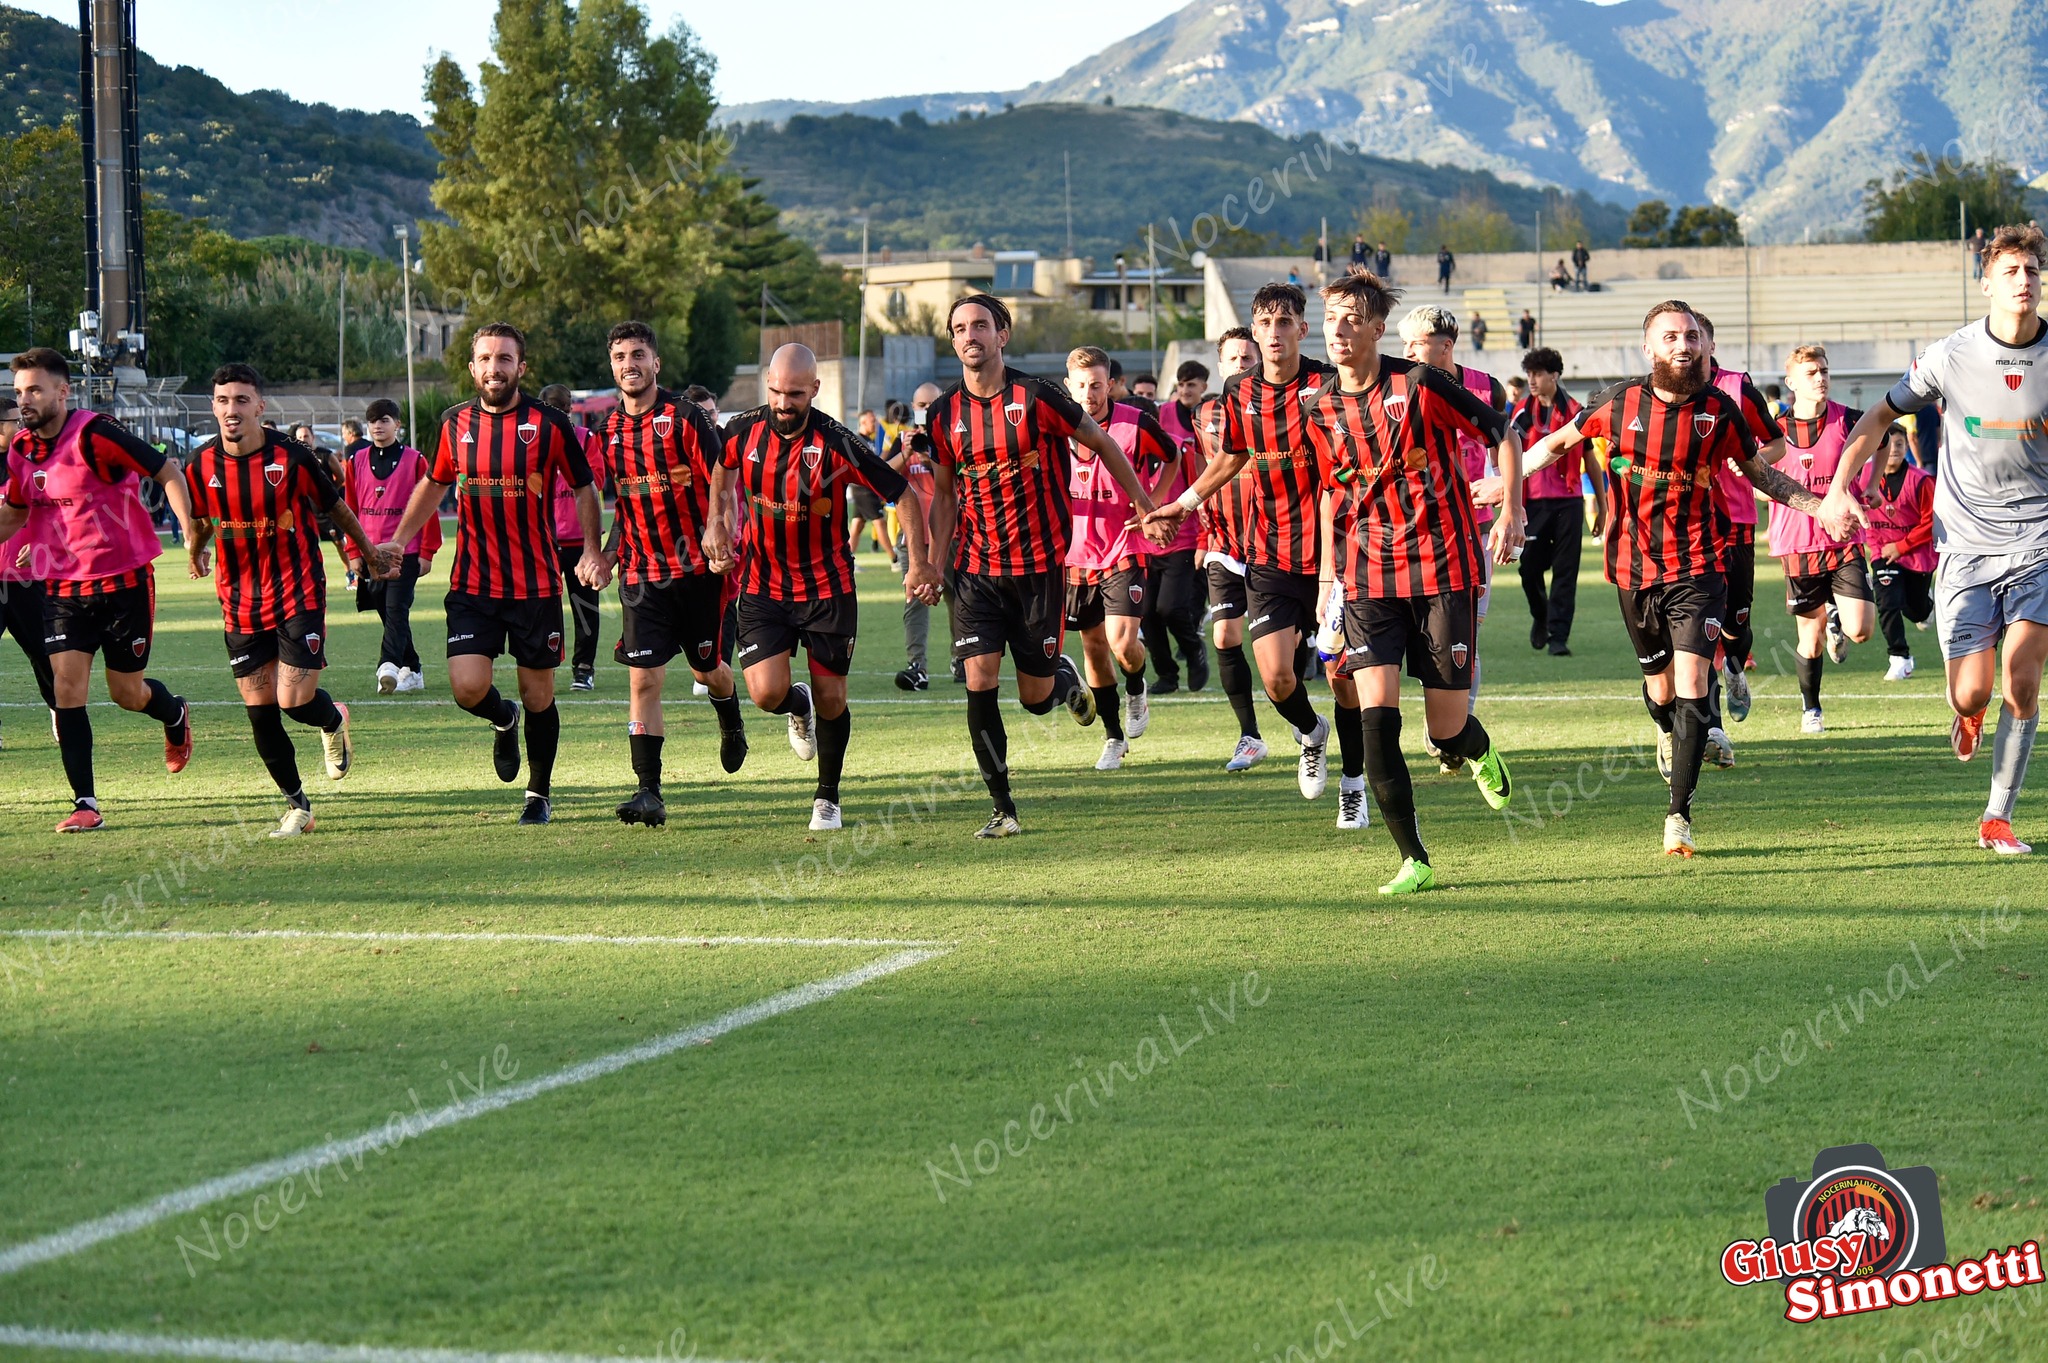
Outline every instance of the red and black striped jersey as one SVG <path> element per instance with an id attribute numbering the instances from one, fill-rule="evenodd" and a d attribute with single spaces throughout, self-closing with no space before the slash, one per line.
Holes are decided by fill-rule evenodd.
<path id="1" fill-rule="evenodd" d="M 1243 562 L 1245 557 L 1245 537 L 1250 505 L 1251 468 L 1248 464 L 1236 477 L 1221 487 L 1204 502 L 1200 512 L 1202 527 L 1201 548 Z M 1199 406 L 1196 433 L 1203 467 L 1221 454 L 1224 426 L 1224 398 L 1216 395 L 1205 398 Z M 1199 477 L 1200 469 L 1191 470 L 1190 482 Z"/>
<path id="2" fill-rule="evenodd" d="M 1006 368 L 1003 388 L 995 397 L 977 398 L 956 382 L 928 408 L 927 426 L 936 466 L 952 470 L 957 498 L 954 562 L 956 569 L 997 576 L 1018 576 L 1059 569 L 1067 551 L 1070 526 L 1067 487 L 1068 438 L 1085 422 L 1085 413 L 1060 384 Z"/>
<path id="3" fill-rule="evenodd" d="M 1509 420 L 1445 371 L 1401 358 L 1381 357 L 1378 380 L 1364 393 L 1343 392 L 1334 378 L 1309 408 L 1309 430 L 1326 483 L 1354 513 L 1348 518 L 1341 505 L 1334 522 L 1341 529 L 1349 518 L 1352 532 L 1337 539 L 1341 574 L 1353 597 L 1418 597 L 1479 587 L 1485 581 L 1481 559 L 1484 547 L 1460 445 L 1461 434 L 1494 447 L 1504 438 Z"/>
<path id="4" fill-rule="evenodd" d="M 1611 440 L 1608 458 L 1614 521 L 1606 541 L 1606 571 L 1609 581 L 1624 589 L 1639 589 L 1723 569 L 1721 547 L 1729 526 L 1713 487 L 1717 469 L 1727 460 L 1745 461 L 1755 453 L 1756 444 L 1738 403 L 1711 385 L 1679 403 L 1667 403 L 1655 395 L 1647 377 L 1612 386 L 1594 398 L 1579 421 L 1582 435 Z"/>
<path id="5" fill-rule="evenodd" d="M 274 628 L 296 615 L 325 608 L 325 583 L 321 536 L 316 514 L 331 509 L 342 496 L 323 460 L 302 445 L 270 433 L 261 448 L 245 455 L 227 452 L 216 437 L 197 448 L 186 471 L 194 518 L 212 522 L 216 549 L 215 583 L 227 631 L 246 634 Z"/>
<path id="6" fill-rule="evenodd" d="M 1295 376 L 1285 384 L 1269 384 L 1260 368 L 1234 375 L 1225 384 L 1222 397 L 1224 412 L 1223 451 L 1228 454 L 1248 453 L 1249 482 L 1244 561 L 1290 573 L 1314 573 L 1318 570 L 1320 478 L 1308 431 L 1307 411 L 1326 388 L 1335 386 L 1333 367 L 1304 357 Z"/>
<path id="7" fill-rule="evenodd" d="M 860 436 L 814 408 L 797 431 L 786 435 L 775 429 L 770 409 L 764 406 L 732 417 L 727 426 L 722 455 L 725 467 L 737 470 L 748 554 L 739 568 L 739 590 L 786 602 L 810 602 L 854 592 L 853 554 L 846 526 L 848 482 L 863 484 L 887 502 L 897 499 L 908 485 L 904 476 L 888 466 Z"/>
<path id="8" fill-rule="evenodd" d="M 1532 393 L 1514 408 L 1512 422 L 1524 449 L 1551 433 L 1567 425 L 1584 410 L 1577 400 L 1559 388 L 1555 402 L 1544 404 Z M 1575 448 L 1557 461 L 1525 479 L 1524 492 L 1527 499 L 1577 497 L 1582 495 L 1582 450 Z"/>
<path id="9" fill-rule="evenodd" d="M 597 434 L 614 490 L 620 578 L 625 583 L 662 582 L 707 571 L 700 541 L 709 521 L 712 473 L 723 452 L 724 436 L 703 408 L 665 389 L 658 389 L 648 411 L 632 415 L 621 405 L 608 412 Z"/>
<path id="10" fill-rule="evenodd" d="M 563 588 L 551 515 L 551 482 L 559 472 L 573 489 L 591 484 L 593 475 L 565 415 L 521 393 L 509 411 L 491 413 L 475 400 L 449 409 L 444 415 L 430 477 L 435 483 L 454 484 L 457 501 L 457 539 L 449 586 L 455 591 L 493 599 L 523 599 L 559 596 Z"/>

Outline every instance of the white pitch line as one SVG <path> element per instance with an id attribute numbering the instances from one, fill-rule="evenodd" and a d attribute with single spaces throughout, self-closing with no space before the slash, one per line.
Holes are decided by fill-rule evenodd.
<path id="1" fill-rule="evenodd" d="M 349 1138 L 328 1142 L 258 1164 L 0 1251 L 0 1277 L 68 1256 L 226 1198 L 272 1186 L 284 1178 L 380 1150 L 387 1142 L 412 1138 L 668 1055 L 689 1046 L 702 1044 L 746 1026 L 814 1004 L 945 954 L 943 950 L 902 951 L 828 979 L 802 985 L 730 1011 L 709 1021 L 485 1095 L 465 1099 L 403 1121 L 401 1132 L 394 1138 L 387 1123 Z"/>
<path id="2" fill-rule="evenodd" d="M 231 1363 L 676 1363 L 676 1359 L 528 1352 L 498 1353 L 440 1348 L 389 1348 L 361 1345 L 338 1345 L 275 1340 L 248 1340 L 144 1335 L 105 1331 L 75 1331 L 0 1325 L 0 1344 L 125 1356 L 225 1360 Z M 720 1363 L 716 1360 L 699 1360 L 695 1363 Z"/>
<path id="3" fill-rule="evenodd" d="M 537 943 L 561 945 L 656 946 L 738 946 L 834 948 L 845 947 L 946 948 L 957 944 L 946 940 L 852 938 L 848 937 L 646 936 L 479 932 L 264 930 L 150 930 L 0 929 L 0 936 L 18 938 L 187 941 L 198 940 L 324 940 L 405 943 L 410 942 L 440 942 Z"/>

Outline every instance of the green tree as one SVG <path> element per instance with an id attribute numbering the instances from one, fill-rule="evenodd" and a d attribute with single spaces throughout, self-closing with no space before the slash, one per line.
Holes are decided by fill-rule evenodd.
<path id="1" fill-rule="evenodd" d="M 1924 151 L 1915 151 L 1908 166 L 1895 172 L 1888 187 L 1880 177 L 1867 181 L 1863 208 L 1866 236 L 1873 241 L 1954 240 L 1959 232 L 1959 208 L 1967 210 L 1969 229 L 1984 227 L 1987 231 L 1999 225 L 2025 221 L 2028 217 L 2024 185 L 2012 167 L 1990 159 L 1975 163 L 1945 156 L 1931 160 Z"/>
<path id="2" fill-rule="evenodd" d="M 738 194 L 724 216 L 723 249 L 720 260 L 726 276 L 726 306 L 741 309 L 737 317 L 743 327 L 739 342 L 743 354 L 758 355 L 762 295 L 764 288 L 775 306 L 768 309 L 769 326 L 778 324 L 786 312 L 789 322 L 840 321 L 848 328 L 858 326 L 860 295 L 858 279 L 846 270 L 822 263 L 814 249 L 781 228 L 781 211 L 754 190 L 758 180 L 741 179 Z"/>
<path id="3" fill-rule="evenodd" d="M 1568 251 L 1580 242 L 1590 242 L 1591 238 L 1578 202 L 1575 198 L 1556 191 L 1546 192 L 1542 215 L 1543 248 L 1547 250 Z"/>
<path id="4" fill-rule="evenodd" d="M 1511 251 L 1527 245 L 1526 238 L 1519 238 L 1515 224 L 1483 194 L 1464 195 L 1437 216 L 1435 236 L 1439 242 L 1449 246 L 1454 253 L 1482 253 Z"/>
<path id="5" fill-rule="evenodd" d="M 729 387 L 737 366 L 758 352 L 758 323 L 752 330 L 755 334 L 754 349 L 748 349 L 742 317 L 724 279 L 715 280 L 698 291 L 689 312 L 687 337 L 682 354 L 682 383 L 699 383 L 720 395 Z"/>
<path id="6" fill-rule="evenodd" d="M 0 138 L 0 350 L 19 350 L 28 344 L 28 289 L 34 288 L 35 340 L 44 345 L 65 333 L 83 307 L 85 295 L 81 149 L 74 123 L 58 128 L 35 128 L 12 138 Z"/>
<path id="7" fill-rule="evenodd" d="M 1705 247 L 1742 244 L 1744 239 L 1739 219 L 1733 211 L 1719 205 L 1682 206 L 1667 234 L 1667 245 L 1675 247 Z"/>
<path id="8" fill-rule="evenodd" d="M 1384 242 L 1393 254 L 1408 251 L 1410 234 L 1414 225 L 1408 213 L 1395 200 L 1384 203 L 1376 203 L 1361 215 L 1357 229 L 1364 237 L 1370 249 Z"/>
<path id="9" fill-rule="evenodd" d="M 1647 199 L 1636 205 L 1630 216 L 1626 233 L 1622 238 L 1622 246 L 1626 248 L 1651 248 L 1664 246 L 1671 218 L 1670 205 L 1659 199 Z"/>
<path id="10" fill-rule="evenodd" d="M 440 168 L 432 199 L 450 221 L 421 229 L 426 271 L 445 299 L 477 322 L 503 318 L 529 335 L 529 360 L 538 379 L 593 384 L 610 382 L 601 336 L 613 321 L 635 317 L 653 324 L 672 351 L 686 347 L 695 295 L 718 272 L 718 229 L 738 189 L 719 169 L 730 144 L 711 130 L 713 60 L 681 21 L 660 37 L 650 37 L 646 13 L 631 0 L 500 0 L 493 29 L 493 59 L 482 64 L 480 94 L 453 60 L 444 56 L 430 69 L 427 85 Z M 465 347 L 451 347 L 451 368 L 460 373 Z"/>

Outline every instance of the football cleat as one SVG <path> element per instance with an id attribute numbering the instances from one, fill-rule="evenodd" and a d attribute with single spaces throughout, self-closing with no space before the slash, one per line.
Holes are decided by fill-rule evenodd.
<path id="1" fill-rule="evenodd" d="M 353 747 L 350 729 L 350 712 L 346 705 L 336 704 L 341 717 L 341 726 L 332 733 L 322 732 L 321 739 L 326 773 L 330 780 L 340 781 L 348 774 L 352 766 Z"/>
<path id="2" fill-rule="evenodd" d="M 624 824 L 639 824 L 649 827 L 663 827 L 666 821 L 665 805 L 659 794 L 643 788 L 615 808 L 616 817 Z"/>
<path id="3" fill-rule="evenodd" d="M 739 772 L 750 750 L 746 729 L 743 722 L 729 729 L 720 727 L 720 758 L 722 767 L 728 774 Z"/>
<path id="4" fill-rule="evenodd" d="M 1723 668 L 1723 679 L 1726 695 L 1726 708 L 1729 716 L 1738 724 L 1746 719 L 1752 708 L 1752 692 L 1744 671 L 1731 665 Z"/>
<path id="5" fill-rule="evenodd" d="M 1323 795 L 1327 787 L 1326 751 L 1331 725 L 1327 718 L 1319 716 L 1316 728 L 1310 733 L 1303 736 L 1301 752 L 1298 763 L 1298 787 L 1304 799 L 1317 800 Z"/>
<path id="6" fill-rule="evenodd" d="M 278 827 L 267 835 L 274 839 L 294 837 L 313 831 L 316 826 L 315 819 L 311 809 L 293 806 L 285 813 Z"/>
<path id="7" fill-rule="evenodd" d="M 547 798 L 528 792 L 518 823 L 523 826 L 541 826 L 551 823 L 551 801 Z"/>
<path id="8" fill-rule="evenodd" d="M 1826 730 L 1823 712 L 1820 708 L 1809 708 L 1802 711 L 1801 732 L 1808 734 L 1824 734 Z"/>
<path id="9" fill-rule="evenodd" d="M 1704 755 L 1706 762 L 1719 769 L 1731 769 L 1735 764 L 1735 755 L 1731 740 L 1723 728 L 1716 726 L 1707 730 Z"/>
<path id="10" fill-rule="evenodd" d="M 1660 775 L 1668 785 L 1672 781 L 1674 766 L 1674 744 L 1673 735 L 1669 732 L 1660 730 L 1658 739 L 1657 764 Z"/>
<path id="11" fill-rule="evenodd" d="M 1884 681 L 1901 681 L 1909 679 L 1915 674 L 1915 660 L 1910 656 L 1894 655 L 1890 658 Z"/>
<path id="12" fill-rule="evenodd" d="M 1021 826 L 1014 812 L 998 808 L 992 812 L 988 821 L 974 836 L 979 839 L 1000 839 L 1021 834 Z"/>
<path id="13" fill-rule="evenodd" d="M 1400 872 L 1393 879 L 1379 887 L 1378 892 L 1383 895 L 1400 895 L 1417 893 L 1434 888 L 1436 883 L 1432 867 L 1428 864 L 1411 859 L 1404 859 Z"/>
<path id="14" fill-rule="evenodd" d="M 1359 779 L 1355 787 L 1348 783 L 1354 778 L 1340 778 L 1339 805 L 1336 827 L 1342 831 L 1358 831 L 1370 827 L 1370 819 L 1363 780 Z"/>
<path id="15" fill-rule="evenodd" d="M 1097 707 L 1092 690 L 1083 683 L 1070 688 L 1063 699 L 1066 707 L 1080 726 L 1092 726 L 1097 720 Z"/>
<path id="16" fill-rule="evenodd" d="M 1840 664 L 1845 661 L 1851 643 L 1841 626 L 1838 607 L 1830 606 L 1827 611 L 1826 624 L 1826 642 L 1825 647 L 1827 655 L 1833 663 Z"/>
<path id="17" fill-rule="evenodd" d="M 1242 735 L 1239 740 L 1232 757 L 1226 764 L 1225 771 L 1230 772 L 1240 772 L 1248 770 L 1266 758 L 1269 752 L 1268 746 L 1262 738 L 1250 735 Z"/>
<path id="18" fill-rule="evenodd" d="M 1128 738 L 1134 740 L 1142 737 L 1149 726 L 1149 707 L 1147 690 L 1141 688 L 1137 694 L 1127 696 L 1125 703 L 1126 709 L 1125 729 Z"/>
<path id="19" fill-rule="evenodd" d="M 509 783 L 517 778 L 521 766 L 520 719 L 524 709 L 515 702 L 515 717 L 504 726 L 493 726 L 493 761 L 496 774 L 501 781 Z"/>
<path id="20" fill-rule="evenodd" d="M 1482 796 L 1491 808 L 1497 811 L 1504 809 L 1511 800 L 1513 788 L 1511 773 L 1497 747 L 1490 746 L 1487 752 L 1473 767 L 1473 778 Z"/>
<path id="21" fill-rule="evenodd" d="M 1119 769 L 1129 750 L 1129 743 L 1126 739 L 1110 738 L 1105 740 L 1104 747 L 1094 769 L 1100 771 L 1111 771 Z"/>
<path id="22" fill-rule="evenodd" d="M 802 693 L 804 702 L 802 710 L 788 714 L 788 739 L 793 752 L 802 761 L 814 760 L 816 753 L 815 730 L 815 702 L 808 683 L 792 683 L 791 691 Z"/>
<path id="23" fill-rule="evenodd" d="M 104 825 L 104 819 L 96 808 L 80 804 L 67 817 L 56 826 L 57 833 L 78 833 L 100 830 Z"/>
<path id="24" fill-rule="evenodd" d="M 894 675 L 894 683 L 899 690 L 908 691 L 922 691 L 929 689 L 929 679 L 924 669 L 914 666 L 908 666 Z"/>
<path id="25" fill-rule="evenodd" d="M 842 829 L 842 820 L 840 807 L 836 802 L 823 799 L 815 799 L 809 826 L 809 831 L 836 831 Z"/>
<path id="26" fill-rule="evenodd" d="M 2013 833 L 2009 821 L 1988 819 L 1981 822 L 1978 843 L 1980 848 L 1993 851 L 2001 855 L 2022 855 L 2031 853 L 2031 846 L 2018 840 Z"/>
<path id="27" fill-rule="evenodd" d="M 175 774 L 182 772 L 190 761 L 193 750 L 193 733 L 189 705 L 181 700 L 181 718 L 179 723 L 165 727 L 165 763 L 168 773 Z M 183 728 L 184 736 L 182 742 L 174 742 L 171 737 L 173 730 Z"/>
<path id="28" fill-rule="evenodd" d="M 1974 757 L 1981 743 L 1985 715 L 1982 710 L 1973 715 L 1957 716 L 1952 723 L 1951 736 L 1952 748 L 1959 761 L 1968 762 Z"/>
<path id="29" fill-rule="evenodd" d="M 1664 854 L 1686 858 L 1694 857 L 1696 849 L 1690 820 L 1683 814 L 1669 814 L 1665 820 L 1664 835 Z"/>

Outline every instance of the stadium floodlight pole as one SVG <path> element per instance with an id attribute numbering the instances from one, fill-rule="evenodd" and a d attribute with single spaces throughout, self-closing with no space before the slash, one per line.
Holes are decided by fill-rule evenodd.
<path id="1" fill-rule="evenodd" d="M 857 354 L 856 397 L 855 415 L 865 409 L 865 348 L 867 336 L 867 323 L 866 304 L 869 282 L 869 220 L 863 216 L 862 226 L 861 278 Z"/>
<path id="2" fill-rule="evenodd" d="M 407 439 L 417 447 L 419 439 L 416 425 L 414 375 L 415 332 L 411 313 L 410 286 L 411 265 L 409 253 L 410 225 L 402 223 L 394 226 L 393 233 L 401 243 L 402 277 L 406 333 L 405 350 L 407 373 Z"/>
<path id="3" fill-rule="evenodd" d="M 1156 377 L 1161 367 L 1158 351 L 1158 298 L 1160 285 L 1156 249 L 1156 241 L 1152 224 L 1147 224 L 1148 264 L 1148 296 L 1150 331 L 1149 350 L 1149 367 Z"/>

